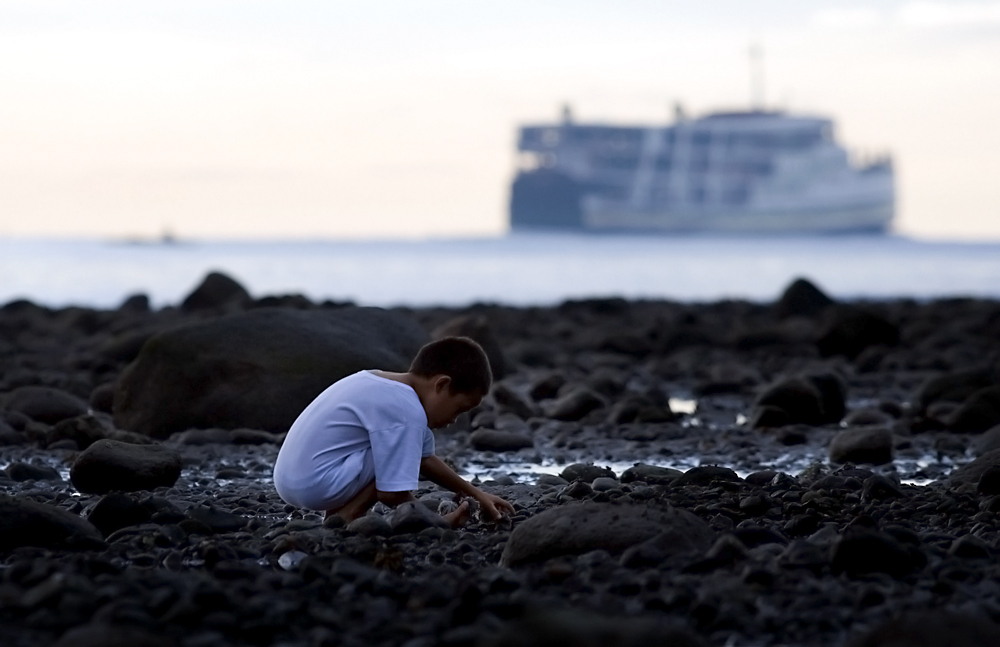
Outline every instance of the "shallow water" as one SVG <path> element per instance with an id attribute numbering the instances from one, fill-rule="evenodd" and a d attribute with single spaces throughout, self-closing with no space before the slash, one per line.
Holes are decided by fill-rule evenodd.
<path id="1" fill-rule="evenodd" d="M 844 298 L 925 298 L 960 295 L 1000 296 L 1000 244 L 919 241 L 896 236 L 824 237 L 601 236 L 577 234 L 519 234 L 496 238 L 400 241 L 194 241 L 181 244 L 133 244 L 101 241 L 0 238 L 0 302 L 25 297 L 53 307 L 72 304 L 114 308 L 130 293 L 147 292 L 156 307 L 179 303 L 209 270 L 223 270 L 241 281 L 254 296 L 299 292 L 315 300 L 352 300 L 364 305 L 464 305 L 478 301 L 517 305 L 557 303 L 565 299 L 598 295 L 699 301 L 733 298 L 771 301 L 795 276 L 809 276 L 833 296 Z"/>

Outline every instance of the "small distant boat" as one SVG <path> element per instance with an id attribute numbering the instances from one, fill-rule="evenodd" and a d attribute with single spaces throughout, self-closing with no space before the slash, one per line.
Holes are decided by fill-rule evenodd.
<path id="1" fill-rule="evenodd" d="M 560 123 L 521 127 L 518 146 L 521 164 L 512 186 L 510 205 L 511 229 L 573 229 L 595 231 L 725 232 L 740 233 L 829 233 L 884 232 L 889 228 L 895 213 L 894 167 L 889 155 L 862 160 L 853 159 L 835 140 L 832 119 L 766 110 L 715 113 L 689 120 L 679 108 L 674 123 L 666 126 L 627 126 L 575 123 L 567 107 Z"/>

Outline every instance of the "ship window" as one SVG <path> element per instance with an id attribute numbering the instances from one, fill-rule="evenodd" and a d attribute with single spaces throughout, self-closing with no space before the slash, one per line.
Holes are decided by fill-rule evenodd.
<path id="1" fill-rule="evenodd" d="M 670 155 L 662 155 L 656 159 L 655 166 L 656 169 L 662 171 L 669 171 L 672 167 L 672 159 Z"/>
<path id="2" fill-rule="evenodd" d="M 692 137 L 693 144 L 697 146 L 706 146 L 710 144 L 711 140 L 711 134 L 707 132 L 695 132 Z"/>
<path id="3" fill-rule="evenodd" d="M 706 201 L 707 192 L 703 186 L 693 186 L 689 193 L 689 199 L 691 203 L 698 204 L 702 204 Z"/>
<path id="4" fill-rule="evenodd" d="M 547 146 L 554 146 L 558 145 L 560 138 L 560 134 L 558 130 L 553 128 L 543 130 L 542 138 L 542 142 Z"/>

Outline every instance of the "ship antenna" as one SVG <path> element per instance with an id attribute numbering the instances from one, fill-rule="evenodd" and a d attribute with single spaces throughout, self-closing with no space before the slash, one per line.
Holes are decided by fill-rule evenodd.
<path id="1" fill-rule="evenodd" d="M 765 88 L 764 81 L 763 56 L 763 49 L 759 44 L 755 43 L 749 47 L 751 82 L 751 106 L 754 111 L 764 111 L 764 92 Z"/>

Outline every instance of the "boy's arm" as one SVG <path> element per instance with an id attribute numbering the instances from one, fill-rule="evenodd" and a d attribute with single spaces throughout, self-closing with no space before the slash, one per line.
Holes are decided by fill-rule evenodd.
<path id="1" fill-rule="evenodd" d="M 438 485 L 460 494 L 472 497 L 482 505 L 495 520 L 502 517 L 504 512 L 513 514 L 514 510 L 510 503 L 500 497 L 484 492 L 465 480 L 449 467 L 445 462 L 435 455 L 431 455 L 421 459 L 421 472 L 424 477 Z"/>

